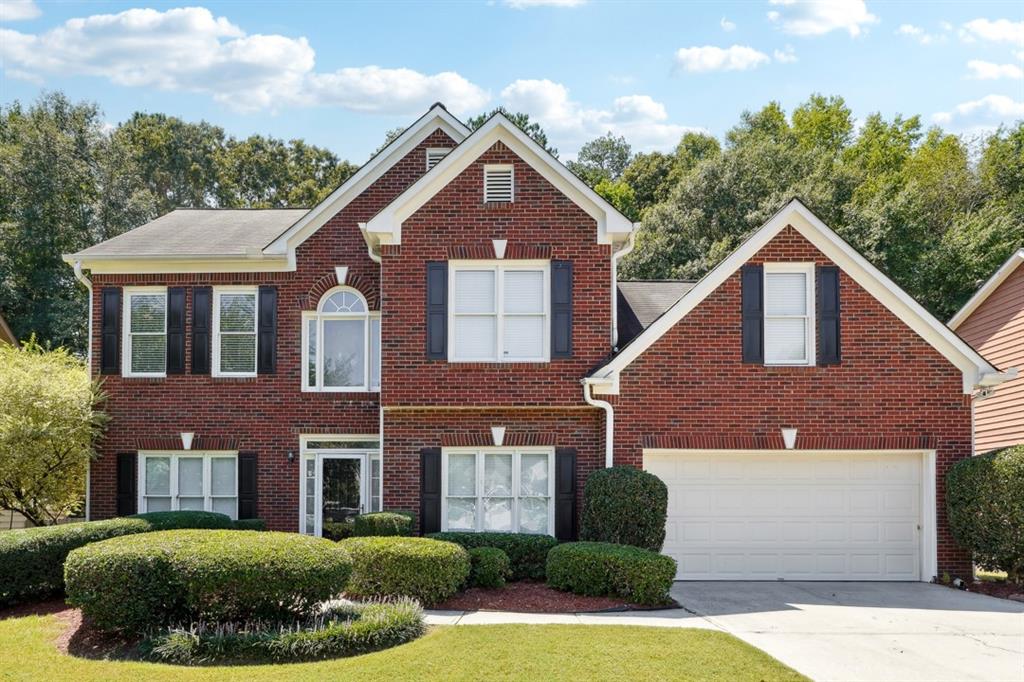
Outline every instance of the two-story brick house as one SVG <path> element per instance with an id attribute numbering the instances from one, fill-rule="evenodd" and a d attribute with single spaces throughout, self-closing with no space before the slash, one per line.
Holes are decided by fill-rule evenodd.
<path id="1" fill-rule="evenodd" d="M 354 513 L 384 508 L 416 511 L 420 529 L 508 530 L 575 537 L 583 481 L 596 468 L 618 464 L 646 467 L 670 485 L 670 515 L 665 551 L 678 558 L 681 578 L 929 579 L 940 571 L 967 574 L 970 558 L 952 543 L 943 514 L 942 479 L 950 464 L 970 454 L 971 394 L 1001 379 L 997 370 L 851 249 L 798 202 L 791 202 L 728 259 L 696 284 L 636 283 L 619 292 L 615 272 L 640 226 L 629 221 L 499 113 L 473 133 L 437 104 L 323 202 L 309 211 L 179 211 L 66 258 L 91 289 L 91 369 L 104 380 L 112 423 L 90 474 L 89 513 L 94 518 L 154 509 L 206 508 L 240 517 L 262 517 L 275 529 L 322 535 Z"/>

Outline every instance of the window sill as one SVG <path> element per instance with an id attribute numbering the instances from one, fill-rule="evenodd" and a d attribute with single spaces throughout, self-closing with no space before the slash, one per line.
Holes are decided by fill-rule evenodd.
<path id="1" fill-rule="evenodd" d="M 134 381 L 144 381 L 148 380 L 153 381 L 161 381 L 167 378 L 167 374 L 126 374 L 122 373 L 121 376 L 124 379 Z"/>

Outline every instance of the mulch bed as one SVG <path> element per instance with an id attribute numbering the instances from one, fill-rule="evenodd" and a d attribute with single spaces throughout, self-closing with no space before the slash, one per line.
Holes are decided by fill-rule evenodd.
<path id="1" fill-rule="evenodd" d="M 1000 598 L 1009 599 L 1016 601 L 1024 602 L 1024 585 L 1020 585 L 1005 581 L 975 581 L 968 586 L 967 591 L 974 592 Z"/>
<path id="2" fill-rule="evenodd" d="M 468 611 L 504 611 L 534 613 L 567 613 L 613 611 L 621 611 L 647 607 L 635 607 L 620 599 L 609 597 L 593 597 L 577 595 L 552 589 L 543 583 L 522 581 L 507 583 L 503 588 L 470 588 L 446 601 L 431 607 L 437 610 Z M 658 608 L 675 608 L 675 602 Z"/>
<path id="3" fill-rule="evenodd" d="M 63 628 L 54 643 L 62 653 L 84 658 L 103 659 L 134 659 L 139 657 L 138 650 L 139 639 L 104 633 L 96 629 L 83 619 L 81 611 L 66 604 L 63 600 L 57 599 L 38 603 L 21 605 L 0 611 L 0 619 L 17 618 L 34 615 L 54 615 Z"/>

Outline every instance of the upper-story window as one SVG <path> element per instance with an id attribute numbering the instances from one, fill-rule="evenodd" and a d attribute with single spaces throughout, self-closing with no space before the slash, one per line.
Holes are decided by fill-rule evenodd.
<path id="1" fill-rule="evenodd" d="M 123 375 L 140 377 L 151 376 L 163 377 L 166 371 L 167 341 L 167 291 L 165 287 L 136 287 L 124 289 L 124 308 Z"/>
<path id="2" fill-rule="evenodd" d="M 428 148 L 426 151 L 426 170 L 429 171 L 451 151 L 450 148 Z"/>
<path id="3" fill-rule="evenodd" d="M 257 289 L 253 287 L 216 287 L 214 291 L 213 314 L 214 337 L 213 350 L 213 376 L 256 376 L 257 322 Z"/>
<path id="4" fill-rule="evenodd" d="M 815 365 L 814 325 L 814 264 L 773 263 L 764 265 L 764 360 L 766 364 L 787 365 Z"/>
<path id="5" fill-rule="evenodd" d="M 484 263 L 450 263 L 450 340 L 449 359 L 454 362 L 546 362 L 549 358 L 549 263 Z"/>
<path id="6" fill-rule="evenodd" d="M 327 292 L 321 299 L 315 313 L 303 313 L 303 391 L 380 391 L 380 353 L 381 337 L 380 314 L 369 311 L 366 299 L 357 291 L 349 287 L 337 287 Z"/>
<path id="7" fill-rule="evenodd" d="M 514 170 L 512 164 L 487 164 L 484 169 L 484 202 L 490 202 L 509 203 L 514 201 Z"/>

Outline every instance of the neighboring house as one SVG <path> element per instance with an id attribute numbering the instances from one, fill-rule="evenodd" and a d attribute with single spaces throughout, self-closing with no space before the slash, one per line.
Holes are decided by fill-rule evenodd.
<path id="1" fill-rule="evenodd" d="M 0 343 L 5 343 L 13 345 L 17 345 L 17 340 L 7 323 L 2 314 L 0 314 Z"/>
<path id="2" fill-rule="evenodd" d="M 1013 254 L 949 322 L 949 326 L 989 360 L 1003 367 L 1024 370 L 1024 266 L 1024 248 Z M 1012 445 L 1024 444 L 1024 375 L 1019 372 L 1016 377 L 990 389 L 991 395 L 976 401 L 974 416 L 974 439 L 976 452 L 980 453 Z"/>
<path id="3" fill-rule="evenodd" d="M 967 576 L 971 557 L 952 543 L 943 508 L 943 479 L 951 463 L 970 455 L 971 393 L 1003 378 L 989 363 L 835 235 L 798 201 L 792 201 L 699 283 L 625 283 L 616 287 L 616 267 L 639 229 L 499 113 L 473 133 L 437 104 L 319 205 L 308 211 L 178 211 L 65 259 L 89 271 L 92 290 L 92 368 L 103 377 L 111 423 L 91 472 L 91 514 L 95 519 L 145 510 L 199 508 L 266 519 L 271 528 L 317 534 L 356 513 L 384 508 L 415 510 L 420 529 L 510 530 L 576 538 L 583 483 L 593 470 L 615 464 L 645 467 L 665 479 L 670 491 L 666 551 L 679 560 L 679 578 L 927 580 L 943 571 Z"/>

